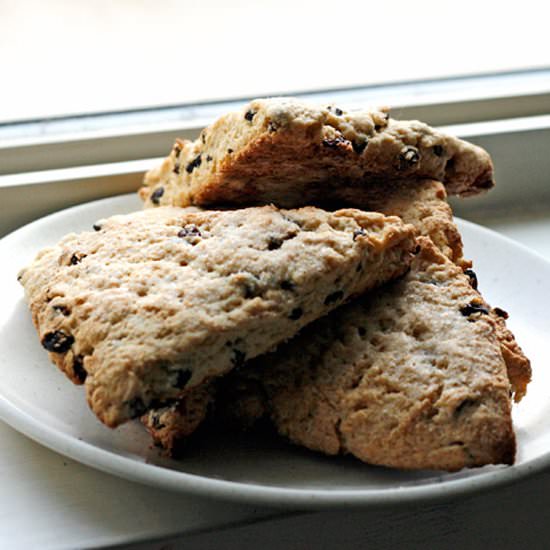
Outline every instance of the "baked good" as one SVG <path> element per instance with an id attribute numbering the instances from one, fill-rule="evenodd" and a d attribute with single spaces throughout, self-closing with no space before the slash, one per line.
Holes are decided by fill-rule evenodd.
<path id="1" fill-rule="evenodd" d="M 445 190 L 440 182 L 426 180 L 401 187 L 392 188 L 391 192 L 382 188 L 372 188 L 361 196 L 361 204 L 384 213 L 398 215 L 407 223 L 412 223 L 420 234 L 429 237 L 446 257 L 465 270 L 465 275 L 460 275 L 461 285 L 467 280 L 471 288 L 470 293 L 477 291 L 477 278 L 470 268 L 471 263 L 463 259 L 460 235 L 452 217 L 451 209 L 445 199 Z M 252 375 L 245 369 L 202 388 L 203 400 L 193 400 L 193 407 L 202 409 L 203 419 L 209 413 L 214 424 L 247 427 L 266 414 L 268 399 L 262 384 L 262 374 Z M 507 327 L 505 321 L 507 314 L 499 308 L 489 308 L 478 294 L 479 303 L 483 303 L 500 349 L 501 357 L 504 361 L 514 397 L 518 401 L 524 396 L 531 375 L 530 364 Z M 184 400 L 168 409 L 153 410 L 142 420 L 157 443 L 172 453 L 176 454 L 192 431 L 186 418 L 188 406 Z M 411 284 L 406 284 L 399 287 L 403 293 L 411 293 Z M 327 324 L 337 316 L 336 312 L 328 316 Z M 339 320 L 335 324 L 346 323 Z M 199 424 L 193 424 L 194 430 Z"/>
<path id="2" fill-rule="evenodd" d="M 389 284 L 384 291 L 356 301 L 305 328 L 300 335 L 273 354 L 257 360 L 264 368 L 260 371 L 257 364 L 251 366 L 267 393 L 269 414 L 278 431 L 300 445 L 329 454 L 349 453 L 368 463 L 403 468 L 455 470 L 492 463 L 514 463 L 515 441 L 511 418 L 511 389 L 493 318 L 488 314 L 490 309 L 461 270 L 440 253 L 430 240 L 420 237 L 421 251 L 413 261 L 411 271 L 397 282 Z"/>
<path id="3" fill-rule="evenodd" d="M 416 181 L 405 181 L 395 182 L 389 187 L 383 183 L 373 184 L 362 190 L 343 187 L 338 191 L 337 201 L 333 201 L 332 205 L 345 206 L 354 206 L 365 210 L 380 212 L 386 215 L 394 215 L 399 217 L 406 223 L 414 225 L 420 235 L 429 237 L 442 253 L 455 263 L 465 269 L 471 267 L 471 262 L 463 258 L 463 245 L 461 236 L 454 220 L 452 211 L 447 199 L 447 195 L 444 185 L 439 181 L 428 179 Z"/>
<path id="4" fill-rule="evenodd" d="M 399 218 L 349 209 L 331 213 L 312 207 L 295 210 L 280 210 L 270 205 L 232 211 L 198 211 L 167 207 L 101 220 L 94 231 L 66 236 L 56 246 L 43 250 L 29 267 L 21 271 L 20 276 L 42 344 L 54 362 L 75 382 L 85 382 L 88 402 L 101 421 L 113 427 L 177 397 L 295 335 L 299 329 L 352 297 L 405 272 L 415 246 L 414 227 L 403 224 Z"/>
<path id="5" fill-rule="evenodd" d="M 381 179 L 388 186 L 405 179 L 432 178 L 443 182 L 449 194 L 465 196 L 487 191 L 494 185 L 491 158 L 483 149 L 434 129 L 419 121 L 398 121 L 390 118 L 387 110 L 380 109 L 346 112 L 335 106 L 317 106 L 294 98 L 273 98 L 252 101 L 239 111 L 225 115 L 204 130 L 196 141 L 176 141 L 171 153 L 162 164 L 147 173 L 140 194 L 147 206 L 166 205 L 187 206 L 193 204 L 202 206 L 211 205 L 274 204 L 285 207 L 295 207 L 313 204 L 320 198 L 333 198 L 344 187 L 360 190 Z"/>

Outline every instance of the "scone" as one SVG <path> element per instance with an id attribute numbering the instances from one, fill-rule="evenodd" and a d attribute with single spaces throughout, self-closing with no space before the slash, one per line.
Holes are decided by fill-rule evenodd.
<path id="1" fill-rule="evenodd" d="M 305 328 L 299 336 L 273 354 L 258 360 L 264 368 L 253 372 L 266 391 L 269 416 L 279 432 L 297 444 L 329 454 L 349 453 L 368 463 L 408 469 L 439 469 L 453 471 L 462 468 L 494 463 L 512 464 L 515 456 L 515 440 L 511 418 L 511 386 L 501 351 L 494 319 L 489 314 L 490 308 L 471 286 L 468 277 L 426 238 L 420 238 L 421 252 L 413 261 L 411 272 L 397 282 L 389 284 L 384 291 L 358 300 Z"/>
<path id="2" fill-rule="evenodd" d="M 351 454 L 367 463 L 407 469 L 435 469 L 453 471 L 463 468 L 495 463 L 512 464 L 515 456 L 515 439 L 511 418 L 511 386 L 501 351 L 497 328 L 489 307 L 471 286 L 469 278 L 437 249 L 429 239 L 420 237 L 421 252 L 413 261 L 411 271 L 379 292 L 364 296 L 307 326 L 299 335 L 270 354 L 258 358 L 224 380 L 204 388 L 199 406 L 206 416 L 207 407 L 215 410 L 214 422 L 218 424 L 239 423 L 246 426 L 266 415 L 278 432 L 296 444 L 331 455 Z M 183 402 L 173 407 L 150 413 L 143 419 L 158 444 L 173 452 L 196 427 Z M 235 408 L 235 402 L 246 405 Z"/>
<path id="3" fill-rule="evenodd" d="M 436 130 L 419 121 L 398 121 L 390 118 L 386 110 L 344 112 L 336 106 L 320 106 L 289 98 L 272 98 L 252 101 L 241 110 L 224 116 L 205 129 L 196 141 L 177 141 L 171 153 L 160 166 L 147 173 L 140 195 L 147 206 L 166 205 L 212 205 L 273 204 L 284 207 L 296 207 L 314 204 L 321 198 L 334 198 L 343 187 L 360 191 L 374 182 L 384 181 L 388 186 L 405 179 L 432 178 L 443 182 L 449 194 L 465 196 L 487 191 L 494 185 L 492 162 L 487 152 L 476 146 Z"/>
<path id="4" fill-rule="evenodd" d="M 93 231 L 66 236 L 60 243 L 39 253 L 34 262 L 20 273 L 40 340 L 54 362 L 75 382 L 85 382 L 88 402 L 101 421 L 113 427 L 169 401 L 260 354 L 298 333 L 299 329 L 347 300 L 405 272 L 415 246 L 414 228 L 395 217 L 349 209 L 330 213 L 313 207 L 287 211 L 267 206 L 231 211 L 200 211 L 166 207 L 102 220 Z"/>

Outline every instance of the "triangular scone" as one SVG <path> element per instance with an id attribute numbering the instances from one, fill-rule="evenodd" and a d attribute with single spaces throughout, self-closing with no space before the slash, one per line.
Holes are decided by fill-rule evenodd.
<path id="1" fill-rule="evenodd" d="M 42 251 L 31 265 L 19 273 L 43 347 L 49 351 L 51 359 L 75 382 L 85 381 L 89 405 L 103 422 L 112 427 L 156 407 L 268 350 L 297 333 L 299 329 L 353 297 L 403 273 L 408 268 L 415 245 L 414 228 L 395 217 L 349 209 L 330 213 L 313 207 L 287 211 L 268 206 L 231 211 L 201 211 L 172 208 L 163 208 L 114 217 L 97 224 L 95 232 L 69 235 L 57 245 Z"/>
<path id="2" fill-rule="evenodd" d="M 388 185 L 407 178 L 431 178 L 444 182 L 449 194 L 472 195 L 488 190 L 494 185 L 492 162 L 487 152 L 476 146 L 443 133 L 417 121 L 398 121 L 390 118 L 386 110 L 354 111 L 346 112 L 334 106 L 321 106 L 290 98 L 272 98 L 252 101 L 239 111 L 224 116 L 203 131 L 196 141 L 177 141 L 171 153 L 160 166 L 147 173 L 140 195 L 148 206 L 163 205 L 187 206 L 192 205 L 261 204 L 271 203 L 285 207 L 296 207 L 314 203 L 319 197 L 330 198 L 343 186 L 360 190 L 381 179 Z"/>
<path id="3" fill-rule="evenodd" d="M 267 396 L 267 410 L 277 430 L 296 444 L 329 454 L 349 453 L 368 463 L 408 469 L 435 469 L 452 470 L 494 463 L 514 463 L 515 441 L 511 418 L 511 389 L 494 322 L 485 303 L 459 268 L 442 255 L 428 238 L 420 238 L 421 250 L 408 274 L 379 293 L 367 296 L 343 307 L 305 328 L 300 335 L 274 353 L 256 360 L 250 375 L 261 383 Z"/>

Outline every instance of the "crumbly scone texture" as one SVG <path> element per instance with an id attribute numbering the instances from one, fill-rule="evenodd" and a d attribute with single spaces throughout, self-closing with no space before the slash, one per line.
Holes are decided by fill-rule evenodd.
<path id="1" fill-rule="evenodd" d="M 452 210 L 446 199 L 445 188 L 441 183 L 433 180 L 424 180 L 419 182 L 400 182 L 390 189 L 383 185 L 372 185 L 362 193 L 345 188 L 341 189 L 338 197 L 341 203 L 349 205 L 353 204 L 370 211 L 377 211 L 387 215 L 398 215 L 404 222 L 414 225 L 420 235 L 429 237 L 439 250 L 457 265 L 463 268 L 471 280 L 472 285 L 477 289 L 477 278 L 472 268 L 472 262 L 464 258 L 462 239 L 454 220 Z M 507 313 L 499 307 L 490 308 L 490 314 L 494 321 L 503 356 L 506 364 L 509 378 L 513 388 L 515 401 L 520 401 L 525 394 L 531 378 L 531 365 L 512 333 L 506 326 Z"/>
<path id="2" fill-rule="evenodd" d="M 463 246 L 462 239 L 453 217 L 453 213 L 447 200 L 447 195 L 444 185 L 436 180 L 426 179 L 414 182 L 396 182 L 391 188 L 384 184 L 374 184 L 362 190 L 343 187 L 338 193 L 337 204 L 357 207 L 362 209 L 400 217 L 404 222 L 414 225 L 420 235 L 429 237 L 442 253 L 459 266 L 465 269 L 471 267 L 471 262 L 463 258 Z"/>
<path id="3" fill-rule="evenodd" d="M 415 246 L 415 229 L 398 218 L 350 209 L 328 212 L 311 207 L 295 210 L 280 210 L 270 205 L 231 211 L 201 211 L 167 207 L 114 217 L 96 224 L 97 231 L 68 235 L 57 245 L 42 251 L 31 265 L 19 273 L 42 344 L 54 362 L 75 382 L 85 382 L 88 402 L 101 421 L 112 427 L 183 395 L 187 391 L 268 350 L 297 333 L 299 329 L 347 300 L 405 272 Z"/>
<path id="4" fill-rule="evenodd" d="M 460 269 L 439 252 L 428 239 L 420 238 L 421 250 L 408 274 L 379 293 L 373 293 L 346 306 L 305 328 L 299 336 L 272 354 L 255 360 L 264 366 L 250 373 L 261 382 L 266 392 L 269 414 L 278 431 L 297 444 L 329 454 L 349 453 L 368 463 L 408 469 L 439 469 L 453 471 L 463 468 L 495 463 L 513 464 L 515 454 L 515 440 L 511 418 L 510 386 L 493 318 L 489 314 L 489 308 Z"/>
<path id="5" fill-rule="evenodd" d="M 346 112 L 333 105 L 323 107 L 292 98 L 271 98 L 252 101 L 239 111 L 225 115 L 204 130 L 196 141 L 176 141 L 170 154 L 161 165 L 148 172 L 139 194 L 147 206 L 166 205 L 185 206 L 261 204 L 272 203 L 282 207 L 296 207 L 313 204 L 318 197 L 335 197 L 343 186 L 360 191 L 374 182 L 384 181 L 386 186 L 405 179 L 431 178 L 443 182 L 449 194 L 465 196 L 487 191 L 494 185 L 492 162 L 488 153 L 479 147 L 434 129 L 418 121 L 400 121 L 390 118 L 387 110 L 379 109 Z"/>
<path id="6" fill-rule="evenodd" d="M 515 453 L 515 440 L 511 419 L 511 387 L 499 340 L 498 323 L 466 274 L 443 255 L 428 238 L 420 238 L 421 250 L 413 262 L 411 271 L 401 279 L 344 306 L 308 326 L 295 338 L 272 353 L 255 359 L 238 372 L 232 373 L 220 384 L 204 387 L 210 407 L 214 401 L 225 403 L 222 407 L 212 407 L 216 424 L 232 422 L 245 427 L 268 415 L 277 430 L 296 444 L 328 454 L 351 454 L 368 463 L 408 469 L 436 469 L 453 471 L 463 468 L 495 463 L 513 464 Z M 160 412 L 169 430 L 157 430 L 149 418 L 143 420 L 156 441 L 170 452 L 190 433 L 177 430 L 177 424 L 186 422 L 178 415 L 189 405 L 183 404 L 180 409 Z"/>
<path id="7" fill-rule="evenodd" d="M 412 224 L 422 236 L 429 237 L 441 252 L 457 265 L 462 268 L 469 277 L 473 287 L 477 290 L 477 276 L 471 268 L 472 262 L 463 257 L 463 245 L 461 236 L 454 220 L 452 211 L 447 201 L 444 186 L 439 182 L 432 180 L 425 180 L 414 184 L 399 185 L 389 191 L 380 186 L 374 186 L 361 196 L 351 194 L 347 197 L 345 189 L 340 198 L 346 203 L 350 203 L 352 199 L 366 209 L 400 217 L 404 222 Z M 514 394 L 515 401 L 519 402 L 525 394 L 531 378 L 531 365 L 512 333 L 506 326 L 507 313 L 499 307 L 489 308 L 489 314 L 493 319 L 495 328 Z"/>

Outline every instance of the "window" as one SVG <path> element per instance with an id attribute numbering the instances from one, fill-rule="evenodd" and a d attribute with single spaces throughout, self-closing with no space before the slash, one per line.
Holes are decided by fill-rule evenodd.
<path id="1" fill-rule="evenodd" d="M 418 118 L 448 129 L 488 148 L 496 161 L 498 185 L 489 202 L 476 199 L 455 205 L 459 214 L 474 218 L 489 207 L 496 215 L 513 201 L 522 208 L 548 203 L 550 162 L 546 144 L 550 143 L 550 50 L 547 46 L 546 20 L 537 1 L 523 1 L 521 10 L 506 9 L 498 2 L 418 2 L 312 1 L 266 0 L 256 2 L 119 0 L 82 3 L 65 0 L 0 3 L 0 67 L 3 81 L 0 106 L 0 233 L 4 233 L 36 217 L 72 204 L 136 189 L 145 170 L 167 153 L 175 137 L 194 137 L 200 128 L 249 97 L 278 94 L 304 95 L 316 101 L 336 101 L 347 107 L 388 103 L 398 118 Z M 520 181 L 523 193 L 516 197 Z"/>
<path id="2" fill-rule="evenodd" d="M 235 0 L 228 2 L 221 0 L 130 0 L 83 2 L 60 0 L 19 2 L 11 0 L 0 3 L 0 59 L 3 83 L 0 121 L 33 120 L 58 116 L 114 111 L 325 89 L 334 89 L 550 66 L 546 18 L 539 1 L 523 0 L 521 9 L 505 8 L 501 2 L 472 0 L 450 2 L 393 0 L 388 2 L 308 0 Z"/>

